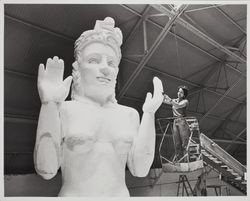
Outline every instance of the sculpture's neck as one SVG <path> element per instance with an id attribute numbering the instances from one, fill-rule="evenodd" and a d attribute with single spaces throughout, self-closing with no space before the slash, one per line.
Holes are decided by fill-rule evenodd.
<path id="1" fill-rule="evenodd" d="M 79 96 L 81 95 L 75 95 L 74 99 L 77 101 L 89 104 L 97 105 L 98 106 L 105 107 L 110 105 L 114 103 L 111 102 L 111 97 L 106 97 L 98 95 L 96 97 L 90 96 L 92 97 L 89 97 L 85 95 Z"/>

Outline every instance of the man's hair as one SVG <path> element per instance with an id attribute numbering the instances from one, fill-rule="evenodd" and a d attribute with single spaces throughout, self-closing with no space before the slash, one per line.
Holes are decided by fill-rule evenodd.
<path id="1" fill-rule="evenodd" d="M 184 97 L 185 99 L 188 95 L 188 87 L 184 85 L 182 85 L 177 88 L 180 89 L 180 87 L 183 91 L 184 93 Z"/>

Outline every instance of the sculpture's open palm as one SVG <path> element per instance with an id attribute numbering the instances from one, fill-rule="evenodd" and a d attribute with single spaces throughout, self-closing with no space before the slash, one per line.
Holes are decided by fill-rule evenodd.
<path id="1" fill-rule="evenodd" d="M 52 101 L 55 102 L 60 102 L 65 100 L 69 92 L 71 83 L 72 81 L 72 76 L 67 77 L 63 82 L 64 66 L 64 61 L 56 56 L 52 59 L 51 58 L 47 59 L 46 67 L 45 69 L 44 64 L 40 64 L 39 67 L 38 78 L 38 82 L 37 84 L 40 98 L 43 104 L 44 103 Z"/>
<path id="2" fill-rule="evenodd" d="M 163 88 L 161 80 L 157 77 L 154 77 L 153 80 L 153 85 L 154 87 L 153 98 L 152 95 L 150 92 L 148 93 L 147 94 L 144 105 L 143 106 L 143 112 L 146 112 L 155 113 L 162 103 L 163 101 Z"/>

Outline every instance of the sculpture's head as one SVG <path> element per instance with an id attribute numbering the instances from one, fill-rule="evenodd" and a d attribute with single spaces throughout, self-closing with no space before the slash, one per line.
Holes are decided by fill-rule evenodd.
<path id="1" fill-rule="evenodd" d="M 120 28 L 114 27 L 115 23 L 113 19 L 107 16 L 103 21 L 97 20 L 94 29 L 83 32 L 80 37 L 76 40 L 75 45 L 75 61 L 73 65 L 72 77 L 73 76 L 72 92 L 71 96 L 73 100 L 77 96 L 87 96 L 93 98 L 99 98 L 106 97 L 110 100 L 114 102 L 115 101 L 115 90 L 116 80 L 118 72 L 118 66 L 120 62 L 121 58 L 121 51 L 120 47 L 122 43 L 122 34 Z"/>

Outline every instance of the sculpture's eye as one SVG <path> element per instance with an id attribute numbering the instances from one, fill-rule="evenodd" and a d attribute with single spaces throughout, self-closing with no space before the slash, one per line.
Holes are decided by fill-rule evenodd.
<path id="1" fill-rule="evenodd" d="M 113 68 L 117 67 L 117 65 L 115 59 L 113 57 L 109 57 L 108 56 L 107 61 L 108 66 L 113 67 Z"/>
<path id="2" fill-rule="evenodd" d="M 90 58 L 88 60 L 89 65 L 90 64 L 96 64 L 100 63 L 100 60 L 98 58 L 94 57 Z"/>
<path id="3" fill-rule="evenodd" d="M 113 60 L 109 60 L 111 61 L 108 61 L 108 66 L 112 67 L 116 67 L 115 62 Z"/>

